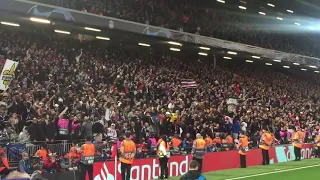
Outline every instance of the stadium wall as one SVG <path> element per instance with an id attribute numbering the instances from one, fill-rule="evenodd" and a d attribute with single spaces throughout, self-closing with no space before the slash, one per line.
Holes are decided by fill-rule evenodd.
<path id="1" fill-rule="evenodd" d="M 212 171 L 236 168 L 240 167 L 240 162 L 239 155 L 237 151 L 228 151 L 222 152 L 207 153 L 203 161 L 203 172 L 208 172 Z M 131 170 L 131 176 L 132 180 L 143 180 L 158 179 L 159 175 L 159 163 L 157 158 L 148 158 L 146 159 L 139 159 L 135 160 Z M 116 174 L 117 179 L 121 179 L 121 171 L 119 161 L 115 166 L 115 162 L 111 161 L 107 162 L 98 162 L 94 164 L 94 180 L 114 180 Z M 295 159 L 294 150 L 293 145 L 286 145 L 282 146 L 278 146 L 270 148 L 269 152 L 270 160 L 270 164 L 291 161 Z M 192 155 L 183 155 L 179 156 L 172 156 L 169 161 L 168 168 L 169 166 L 169 177 L 179 176 L 187 172 L 189 163 L 192 159 Z M 247 155 L 247 166 L 256 166 L 262 164 L 262 155 L 260 149 L 251 149 Z M 313 144 L 305 144 L 301 150 L 303 159 L 308 159 L 312 157 Z M 116 172 L 115 170 L 116 166 L 117 168 Z"/>

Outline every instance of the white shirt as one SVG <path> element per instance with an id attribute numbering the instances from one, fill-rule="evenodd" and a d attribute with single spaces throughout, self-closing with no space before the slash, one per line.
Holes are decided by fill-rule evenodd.
<path id="1" fill-rule="evenodd" d="M 112 139 L 116 139 L 117 137 L 117 131 L 115 129 L 109 128 L 108 129 L 107 133 L 108 137 L 110 137 Z"/>

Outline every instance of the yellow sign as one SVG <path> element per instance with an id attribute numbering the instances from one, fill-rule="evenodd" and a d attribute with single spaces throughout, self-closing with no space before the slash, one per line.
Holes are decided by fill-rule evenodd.
<path id="1" fill-rule="evenodd" d="M 9 86 L 10 83 L 13 78 L 14 72 L 16 67 L 15 63 L 13 63 L 9 70 L 4 70 L 2 76 L 3 83 L 5 86 L 5 87 Z"/>

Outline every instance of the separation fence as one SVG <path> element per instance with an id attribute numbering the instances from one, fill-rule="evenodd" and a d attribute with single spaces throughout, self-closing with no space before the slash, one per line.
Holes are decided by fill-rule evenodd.
<path id="1" fill-rule="evenodd" d="M 207 153 L 203 161 L 203 172 L 208 172 L 212 171 L 236 168 L 240 167 L 240 160 L 238 152 L 239 151 L 234 150 L 230 151 L 220 152 Z M 131 180 L 143 180 L 158 179 L 160 170 L 159 162 L 157 158 L 149 158 L 145 159 L 136 159 L 132 165 L 131 172 Z M 120 163 L 116 161 L 109 161 L 107 162 L 96 162 L 94 165 L 94 180 L 108 180 L 121 179 L 121 170 Z M 291 145 L 283 145 L 279 146 L 273 147 L 269 149 L 270 164 L 291 161 L 295 159 L 294 151 L 294 147 Z M 189 164 L 192 159 L 192 155 L 180 155 L 178 156 L 172 156 L 168 162 L 169 172 L 170 177 L 178 176 L 182 175 L 188 171 Z M 251 149 L 247 155 L 247 166 L 256 166 L 262 164 L 262 154 L 260 149 Z M 301 150 L 303 160 L 304 159 L 308 159 L 312 157 L 313 144 L 305 144 Z"/>

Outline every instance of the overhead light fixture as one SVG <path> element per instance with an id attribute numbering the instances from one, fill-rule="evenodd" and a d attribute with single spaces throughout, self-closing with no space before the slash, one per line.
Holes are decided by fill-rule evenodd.
<path id="1" fill-rule="evenodd" d="M 46 24 L 50 24 L 50 21 L 46 19 L 37 18 L 33 17 L 31 17 L 30 20 L 34 22 L 42 23 Z"/>
<path id="2" fill-rule="evenodd" d="M 246 60 L 247 63 L 253 63 L 253 61 L 251 60 Z"/>
<path id="3" fill-rule="evenodd" d="M 265 63 L 265 65 L 269 66 L 273 66 L 272 65 L 271 63 Z"/>
<path id="4" fill-rule="evenodd" d="M 307 69 L 302 68 L 301 70 L 303 71 L 307 71 Z"/>
<path id="5" fill-rule="evenodd" d="M 247 8 L 243 6 L 239 6 L 240 9 L 246 10 Z"/>
<path id="6" fill-rule="evenodd" d="M 207 56 L 208 54 L 207 53 L 199 52 L 198 54 L 203 56 Z"/>
<path id="7" fill-rule="evenodd" d="M 297 63 L 293 63 L 293 64 L 298 66 L 299 65 L 301 64 Z"/>
<path id="8" fill-rule="evenodd" d="M 110 38 L 106 37 L 96 36 L 96 39 L 105 40 L 110 40 Z"/>
<path id="9" fill-rule="evenodd" d="M 296 22 L 293 24 L 300 26 L 301 24 L 297 22 Z"/>
<path id="10" fill-rule="evenodd" d="M 295 13 L 291 10 L 287 9 L 287 12 L 291 13 Z"/>
<path id="11" fill-rule="evenodd" d="M 206 47 L 199 47 L 200 49 L 205 50 L 210 50 L 210 48 Z"/>
<path id="12" fill-rule="evenodd" d="M 288 66 L 282 66 L 285 68 L 291 68 Z"/>
<path id="13" fill-rule="evenodd" d="M 279 17 L 276 18 L 279 20 L 283 20 L 283 18 Z"/>
<path id="14" fill-rule="evenodd" d="M 65 34 L 69 34 L 71 33 L 67 31 L 57 30 L 53 30 L 57 33 Z"/>
<path id="15" fill-rule="evenodd" d="M 147 47 L 151 47 L 150 46 L 149 44 L 142 43 L 138 43 L 138 45 Z"/>
<path id="16" fill-rule="evenodd" d="M 182 44 L 177 42 L 169 41 L 168 43 L 172 45 L 182 46 Z"/>
<path id="17" fill-rule="evenodd" d="M 217 2 L 224 3 L 226 2 L 223 0 L 217 0 Z"/>
<path id="18" fill-rule="evenodd" d="M 265 15 L 267 14 L 263 12 L 259 12 L 260 15 Z"/>
<path id="19" fill-rule="evenodd" d="M 252 58 L 259 59 L 261 58 L 258 56 L 252 56 Z"/>
<path id="20" fill-rule="evenodd" d="M 175 51 L 179 52 L 181 50 L 177 48 L 170 48 L 171 51 Z"/>
<path id="21" fill-rule="evenodd" d="M 233 55 L 237 55 L 237 52 L 228 51 L 227 53 Z"/>
<path id="22" fill-rule="evenodd" d="M 312 65 L 308 66 L 311 68 L 318 68 L 316 66 Z"/>
<path id="23" fill-rule="evenodd" d="M 101 30 L 99 29 L 87 27 L 84 28 L 87 30 L 98 32 L 101 32 Z"/>
<path id="24" fill-rule="evenodd" d="M 222 57 L 225 59 L 233 59 L 230 57 Z"/>
<path id="25" fill-rule="evenodd" d="M 275 5 L 270 3 L 266 4 L 271 7 L 275 7 Z"/>
<path id="26" fill-rule="evenodd" d="M 281 60 L 275 60 L 277 59 L 273 60 L 275 62 L 281 62 Z"/>
<path id="27" fill-rule="evenodd" d="M 12 26 L 19 27 L 20 25 L 16 23 L 6 22 L 2 21 L 4 22 L 0 22 L 2 23 L 0 24 Z"/>
<path id="28" fill-rule="evenodd" d="M 319 73 L 319 71 L 314 71 L 315 73 Z"/>

